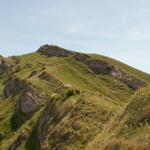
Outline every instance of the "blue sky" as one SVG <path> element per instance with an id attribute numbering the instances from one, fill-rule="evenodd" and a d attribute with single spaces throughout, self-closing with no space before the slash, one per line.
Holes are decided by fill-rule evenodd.
<path id="1" fill-rule="evenodd" d="M 11 55 L 22 54 L 34 51 L 41 45 L 46 44 L 55 44 L 69 49 L 89 53 L 98 53 L 113 57 L 142 70 L 150 73 L 150 0 L 23 0 L 25 1 L 17 0 L 0 0 L 0 54 L 7 56 Z"/>

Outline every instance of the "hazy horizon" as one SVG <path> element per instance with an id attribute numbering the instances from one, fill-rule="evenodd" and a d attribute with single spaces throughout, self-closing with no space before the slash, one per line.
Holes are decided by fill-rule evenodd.
<path id="1" fill-rule="evenodd" d="M 53 1 L 49 0 L 42 1 L 38 0 L 30 0 L 22 1 L 16 0 L 12 1 L 6 0 L 1 2 L 0 9 L 1 24 L 0 33 L 0 54 L 6 56 L 15 55 L 19 55 L 35 51 L 43 44 L 55 44 L 65 48 L 86 53 L 95 53 L 108 56 L 116 59 L 129 65 L 148 73 L 150 73 L 150 63 L 149 59 L 150 55 L 150 28 L 149 30 L 150 22 L 150 1 L 146 0 L 134 0 L 130 1 L 116 0 L 112 1 L 108 0 L 104 1 L 100 0 L 82 0 L 84 1 L 76 0 L 62 0 L 61 2 L 58 0 Z"/>

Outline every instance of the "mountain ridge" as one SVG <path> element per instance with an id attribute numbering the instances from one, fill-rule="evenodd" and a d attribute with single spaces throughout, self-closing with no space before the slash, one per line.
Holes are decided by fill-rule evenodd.
<path id="1" fill-rule="evenodd" d="M 87 149 L 89 144 L 90 149 L 103 149 L 101 150 L 113 149 L 117 147 L 124 150 L 124 144 L 119 144 L 120 141 L 114 136 L 115 145 L 112 146 L 105 138 L 109 133 L 104 134 L 107 126 L 111 125 L 112 120 L 115 120 L 128 104 L 130 105 L 130 100 L 136 93 L 140 93 L 141 89 L 146 92 L 144 96 L 148 99 L 144 102 L 148 104 L 149 97 L 146 96 L 148 92 L 147 88 L 150 83 L 150 75 L 129 66 L 125 64 L 105 56 L 92 54 L 86 54 L 68 50 L 55 45 L 42 45 L 36 52 L 25 55 L 8 57 L 8 58 L 1 57 L 0 64 L 0 93 L 1 97 L 0 108 L 0 149 L 4 149 L 16 150 L 14 149 L 27 150 L 54 149 L 61 150 L 65 149 L 74 150 Z M 102 147 L 95 141 L 99 134 L 106 143 L 102 143 L 106 146 Z M 149 113 L 146 113 L 147 109 L 142 111 L 143 115 L 146 115 L 147 123 L 149 123 Z M 142 143 L 138 145 L 142 148 L 149 149 L 148 143 L 145 140 L 146 147 Z M 130 149 L 136 149 L 135 144 L 131 144 Z M 118 132 L 115 125 L 112 130 Z M 138 123 L 134 125 L 140 129 Z M 135 106 L 131 105 L 134 112 Z M 144 137 L 145 132 L 144 131 L 142 136 Z M 130 129 L 126 131 L 130 133 Z M 125 144 L 128 140 L 124 140 Z M 144 104 L 138 104 L 141 105 L 147 106 Z M 145 129 L 145 122 L 143 125 Z M 122 122 L 122 126 L 125 126 Z M 130 113 L 126 115 L 131 115 Z"/>

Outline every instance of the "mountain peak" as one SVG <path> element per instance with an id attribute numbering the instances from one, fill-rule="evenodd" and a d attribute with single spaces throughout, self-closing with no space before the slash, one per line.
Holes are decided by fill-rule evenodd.
<path id="1" fill-rule="evenodd" d="M 72 51 L 67 50 L 56 45 L 49 45 L 47 44 L 42 46 L 36 51 L 38 52 L 49 57 L 54 56 L 62 57 L 66 57 L 73 52 L 70 52 Z"/>

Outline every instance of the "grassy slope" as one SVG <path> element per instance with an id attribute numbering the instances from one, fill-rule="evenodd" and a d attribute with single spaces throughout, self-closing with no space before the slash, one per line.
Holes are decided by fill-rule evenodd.
<path id="1" fill-rule="evenodd" d="M 20 78 L 27 80 L 37 87 L 41 91 L 45 91 L 50 97 L 54 91 L 52 86 L 46 81 L 42 80 L 38 77 L 40 73 L 38 73 L 42 67 L 45 67 L 47 72 L 63 83 L 68 83 L 72 85 L 74 89 L 79 89 L 85 92 L 85 95 L 88 95 L 88 98 L 92 100 L 94 96 L 94 101 L 100 99 L 104 99 L 101 104 L 103 106 L 107 105 L 107 108 L 113 109 L 117 112 L 122 109 L 123 106 L 128 102 L 129 98 L 133 95 L 134 91 L 129 88 L 124 84 L 117 80 L 109 76 L 97 76 L 90 72 L 88 72 L 87 66 L 70 58 L 58 58 L 56 57 L 48 58 L 37 53 L 31 53 L 31 54 L 20 56 L 21 62 L 17 65 L 20 67 L 20 71 L 14 75 Z M 11 133 L 10 124 L 10 119 L 14 109 L 15 103 L 15 99 L 11 99 L 5 103 L 1 102 L 0 105 L 0 112 L 1 118 L 6 118 L 0 121 L 1 130 L 6 132 L 6 138 L 1 145 L 2 145 L 4 150 L 6 145 L 7 141 L 13 141 L 16 137 L 13 135 L 17 135 L 18 131 L 15 133 Z M 119 67 L 132 75 L 144 80 L 148 83 L 150 83 L 150 75 L 146 74 L 142 72 L 110 58 L 98 55 L 91 55 L 93 59 L 99 59 L 118 66 Z M 0 93 L 2 94 L 3 87 L 3 83 L 4 79 L 2 78 L 0 81 Z M 31 72 L 37 70 L 37 74 L 30 78 L 27 78 Z M 25 149 L 25 143 L 19 149 Z M 28 121 L 23 125 L 28 127 Z M 38 117 L 34 117 L 36 118 L 34 122 L 38 121 Z M 95 110 L 94 104 L 92 110 Z M 32 125 L 29 129 L 32 130 Z M 1 108 L 6 108 L 4 109 Z M 32 122 L 32 117 L 31 120 Z M 20 127 L 23 128 L 25 127 Z"/>
<path id="2" fill-rule="evenodd" d="M 87 147 L 87 150 L 99 149 L 106 150 L 115 150 L 113 149 L 122 150 L 126 150 L 131 149 L 135 150 L 137 149 L 144 150 L 148 150 L 150 149 L 150 145 L 149 141 L 150 137 L 150 109 L 149 111 L 150 105 L 150 88 L 149 86 L 147 87 L 142 89 L 135 93 L 135 94 L 128 103 L 122 111 L 114 118 L 112 123 L 108 125 L 106 129 L 104 130 L 103 134 L 98 135 Z"/>
<path id="3" fill-rule="evenodd" d="M 40 65 L 45 63 L 44 68 L 45 66 L 47 72 L 54 76 L 56 78 L 64 83 L 70 83 L 73 87 L 78 88 L 85 91 L 97 91 L 101 93 L 103 93 L 113 99 L 117 99 L 118 101 L 119 96 L 121 101 L 124 100 L 124 101 L 130 97 L 132 93 L 134 92 L 125 85 L 119 82 L 108 76 L 104 77 L 106 78 L 100 76 L 98 77 L 91 73 L 87 71 L 87 66 L 81 63 L 77 62 L 72 59 L 68 58 L 60 58 L 58 59 L 57 57 L 47 58 L 44 56 L 38 56 L 40 55 L 36 53 L 32 53 L 34 54 L 23 56 L 22 59 L 21 64 L 23 68 L 23 70 L 16 75 L 18 76 L 25 79 L 33 70 L 40 70 L 41 66 Z M 32 82 L 46 91 L 48 87 L 45 82 L 43 82 L 39 81 L 38 75 L 33 77 L 28 80 Z M 27 67 L 28 68 L 25 67 L 27 62 L 28 62 L 33 65 L 32 66 L 31 68 Z M 116 89 L 115 87 L 115 83 L 117 87 Z M 125 92 L 121 92 L 122 89 Z M 123 95 L 123 97 L 121 93 L 125 94 Z M 30 60 L 34 60 L 35 61 L 30 61 Z M 40 87 L 39 85 L 40 82 Z"/>
<path id="4" fill-rule="evenodd" d="M 128 65 L 114 59 L 110 58 L 109 57 L 95 54 L 90 55 L 94 58 L 92 59 L 98 59 L 103 60 L 111 64 L 116 65 L 120 68 L 124 70 L 130 74 L 136 77 L 146 81 L 146 82 L 150 83 L 150 74 L 143 72 Z"/>

